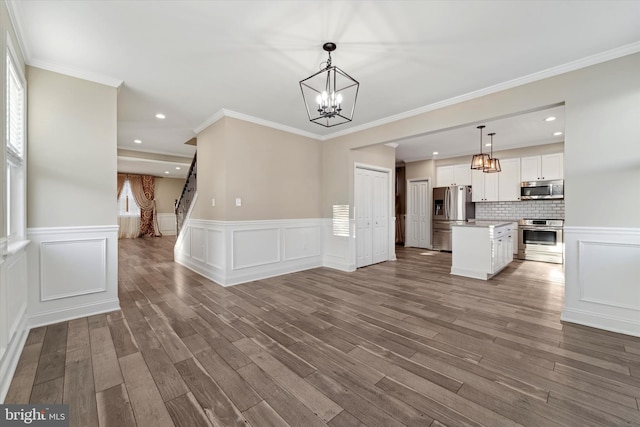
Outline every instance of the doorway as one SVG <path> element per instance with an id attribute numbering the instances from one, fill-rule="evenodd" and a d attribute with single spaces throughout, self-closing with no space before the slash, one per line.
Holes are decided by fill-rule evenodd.
<path id="1" fill-rule="evenodd" d="M 360 165 L 355 168 L 355 187 L 354 202 L 356 225 L 356 264 L 357 268 L 389 260 L 390 222 L 391 191 L 390 186 L 390 171 Z"/>
<path id="2" fill-rule="evenodd" d="M 407 201 L 407 214 L 406 229 L 405 246 L 423 248 L 431 248 L 431 229 L 430 206 L 431 202 L 430 193 L 431 189 L 428 177 L 423 179 L 416 179 L 408 180 Z"/>

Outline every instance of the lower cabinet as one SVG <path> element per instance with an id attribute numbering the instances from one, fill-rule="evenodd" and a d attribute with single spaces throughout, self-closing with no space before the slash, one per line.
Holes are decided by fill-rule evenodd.
<path id="1" fill-rule="evenodd" d="M 494 276 L 507 266 L 513 259 L 513 235 L 516 231 L 512 223 L 498 223 L 494 225 L 482 225 L 482 221 L 475 224 L 452 227 L 452 261 L 451 274 L 487 280 Z"/>

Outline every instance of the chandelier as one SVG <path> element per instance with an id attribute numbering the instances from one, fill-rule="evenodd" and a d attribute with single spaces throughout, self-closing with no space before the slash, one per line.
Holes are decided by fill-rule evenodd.
<path id="1" fill-rule="evenodd" d="M 471 169 L 479 170 L 483 170 L 489 166 L 489 162 L 490 158 L 488 154 L 482 154 L 482 131 L 487 126 L 481 125 L 476 127 L 480 130 L 480 154 L 475 154 L 472 158 L 471 165 Z"/>
<path id="2" fill-rule="evenodd" d="M 300 81 L 300 86 L 308 115 L 310 121 L 325 127 L 330 127 L 352 121 L 360 83 L 336 66 L 332 65 L 331 53 L 336 49 L 336 43 L 328 42 L 323 45 L 323 49 L 328 53 L 328 60 L 320 65 L 327 64 L 320 71 Z"/>
<path id="3" fill-rule="evenodd" d="M 490 173 L 501 172 L 501 168 L 499 159 L 493 157 L 493 137 L 495 134 L 495 132 L 487 134 L 491 137 L 491 149 L 490 154 L 489 161 L 486 167 L 482 169 L 484 173 Z"/>

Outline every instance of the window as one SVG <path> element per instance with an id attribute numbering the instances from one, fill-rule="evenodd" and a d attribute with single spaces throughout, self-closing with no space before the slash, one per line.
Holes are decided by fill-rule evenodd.
<path id="1" fill-rule="evenodd" d="M 124 184 L 120 197 L 119 202 L 119 216 L 140 216 L 140 209 L 136 203 L 131 190 L 130 181 L 127 179 Z"/>
<path id="2" fill-rule="evenodd" d="M 6 175 L 6 193 L 7 201 L 6 224 L 9 243 L 25 239 L 26 189 L 26 175 L 25 171 L 26 165 L 25 156 L 26 152 L 25 129 L 25 80 L 21 71 L 16 66 L 12 56 L 12 47 L 8 43 L 6 61 Z"/>

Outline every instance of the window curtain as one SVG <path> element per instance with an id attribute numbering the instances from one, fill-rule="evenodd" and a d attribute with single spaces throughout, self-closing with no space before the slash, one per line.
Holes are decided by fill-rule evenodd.
<path id="1" fill-rule="evenodd" d="M 125 174 L 117 174 L 117 200 L 119 200 L 123 188 L 127 177 Z"/>
<path id="2" fill-rule="evenodd" d="M 159 231 L 154 194 L 154 177 L 146 175 L 130 175 L 129 180 L 134 198 L 141 211 L 140 220 L 140 236 L 152 237 L 156 236 L 159 237 L 162 235 Z"/>

